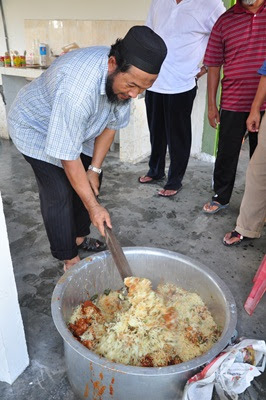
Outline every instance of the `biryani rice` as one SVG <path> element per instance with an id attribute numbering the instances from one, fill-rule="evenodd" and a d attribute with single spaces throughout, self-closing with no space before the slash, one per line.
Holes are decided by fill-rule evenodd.
<path id="1" fill-rule="evenodd" d="M 68 326 L 75 337 L 88 348 L 111 361 L 127 365 L 151 367 L 161 367 L 176 364 L 190 360 L 208 351 L 219 338 L 221 333 L 207 308 L 198 294 L 189 292 L 170 283 L 159 285 L 155 292 L 152 288 L 151 281 L 144 278 L 130 277 L 123 280 L 128 291 L 108 291 L 91 301 L 86 301 L 78 306 L 74 311 L 70 319 Z"/>

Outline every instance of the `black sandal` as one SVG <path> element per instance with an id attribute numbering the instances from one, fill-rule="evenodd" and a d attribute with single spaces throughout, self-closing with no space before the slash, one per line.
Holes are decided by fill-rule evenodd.
<path id="1" fill-rule="evenodd" d="M 231 244 L 226 243 L 225 238 L 223 240 L 223 244 L 226 246 L 232 246 L 239 245 L 245 238 L 244 236 L 240 234 L 236 231 L 232 231 L 231 233 L 230 231 L 230 235 L 229 239 L 233 238 L 234 237 L 238 238 L 239 240 Z"/>
<path id="2" fill-rule="evenodd" d="M 153 184 L 158 182 L 162 182 L 164 180 L 165 176 L 164 174 L 163 177 L 159 178 L 160 179 L 153 178 L 147 175 L 143 175 L 145 176 L 142 176 L 138 178 L 138 182 L 142 184 Z M 141 179 L 142 178 L 147 178 L 145 177 L 151 178 L 150 180 L 142 182 Z"/>
<path id="3" fill-rule="evenodd" d="M 86 237 L 83 242 L 79 245 L 77 246 L 79 250 L 80 249 L 91 252 L 100 252 L 106 250 L 107 247 L 106 244 L 97 239 Z"/>

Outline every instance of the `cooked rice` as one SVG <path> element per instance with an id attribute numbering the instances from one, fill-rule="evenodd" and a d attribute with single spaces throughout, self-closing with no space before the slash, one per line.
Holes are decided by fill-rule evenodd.
<path id="1" fill-rule="evenodd" d="M 128 289 L 127 293 L 119 291 L 108 291 L 101 295 L 93 301 L 86 301 L 75 309 L 69 321 L 69 328 L 77 339 L 87 347 L 99 355 L 118 363 L 136 366 L 159 367 L 176 364 L 190 360 L 208 351 L 219 338 L 220 332 L 210 313 L 198 294 L 189 292 L 170 283 L 159 285 L 156 291 L 152 290 L 151 283 L 148 279 L 135 277 L 131 277 L 124 280 L 125 285 Z"/>

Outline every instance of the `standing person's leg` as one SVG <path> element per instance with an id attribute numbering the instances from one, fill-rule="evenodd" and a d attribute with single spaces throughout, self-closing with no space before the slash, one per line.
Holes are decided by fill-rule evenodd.
<path id="1" fill-rule="evenodd" d="M 249 113 L 236 112 L 221 110 L 221 116 L 218 149 L 213 176 L 214 180 L 214 188 L 215 194 L 212 198 L 212 202 L 206 203 L 203 208 L 204 212 L 211 214 L 216 212 L 223 208 L 227 207 L 229 203 L 232 194 L 240 151 L 244 135 L 246 131 L 246 120 Z"/>
<path id="2" fill-rule="evenodd" d="M 255 150 L 258 143 L 258 136 L 257 132 L 249 132 L 249 152 L 250 158 L 251 158 Z M 263 118 L 265 111 L 261 111 L 261 118 Z"/>
<path id="3" fill-rule="evenodd" d="M 241 203 L 240 212 L 237 222 L 236 230 L 243 236 L 258 238 L 261 234 L 266 218 L 266 115 L 262 118 L 258 136 L 258 144 L 248 166 L 246 177 L 246 183 L 244 195 Z"/>
<path id="4" fill-rule="evenodd" d="M 28 157 L 24 155 L 25 159 L 29 162 L 33 169 L 39 189 L 41 211 L 50 245 L 51 252 L 54 257 L 65 262 L 64 270 L 66 270 L 81 260 L 78 255 L 78 248 L 82 248 L 87 251 L 95 252 L 104 250 L 107 246 L 98 240 L 83 238 L 90 233 L 90 223 L 89 214 L 73 189 L 65 174 L 64 169 L 48 163 Z M 79 202 L 79 208 L 74 209 Z M 77 239 L 80 239 L 81 245 L 80 244 Z M 78 223 L 82 221 L 81 225 Z"/>
<path id="5" fill-rule="evenodd" d="M 165 98 L 164 106 L 165 122 L 166 131 L 170 160 L 170 165 L 168 173 L 168 180 L 163 190 L 158 193 L 161 195 L 167 197 L 174 195 L 182 188 L 182 180 L 186 170 L 190 154 L 191 146 L 191 115 L 193 104 L 196 94 L 197 89 L 196 86 L 191 90 L 183 93 L 167 95 Z"/>
<path id="6" fill-rule="evenodd" d="M 216 201 L 223 205 L 228 204 L 231 196 L 234 184 L 240 151 L 244 135 L 246 131 L 246 121 L 248 114 L 246 113 L 239 113 L 222 110 L 221 115 L 220 132 L 217 156 L 213 175 L 214 181 L 214 190 L 215 194 L 211 200 Z"/>
<path id="7" fill-rule="evenodd" d="M 259 238 L 263 229 L 266 217 L 266 114 L 262 120 L 259 131 L 258 140 L 258 145 L 250 161 L 247 169 L 245 190 L 241 205 L 236 227 L 234 231 L 227 233 L 224 238 L 223 243 L 228 246 L 238 244 L 242 241 L 243 237 L 255 238 Z"/>
<path id="8" fill-rule="evenodd" d="M 77 236 L 73 208 L 73 196 L 74 192 L 65 174 L 64 169 L 40 160 L 34 159 L 24 155 L 25 159 L 29 162 L 34 172 L 38 186 L 39 192 L 41 211 L 50 245 L 51 252 L 54 257 L 60 260 L 66 260 L 77 259 L 79 262 L 78 251 L 76 240 Z"/>
<path id="9" fill-rule="evenodd" d="M 146 91 L 145 100 L 148 124 L 150 133 L 151 153 L 149 163 L 149 170 L 146 176 L 140 177 L 139 180 L 140 183 L 150 183 L 153 181 L 157 181 L 161 179 L 165 176 L 165 161 L 167 145 L 165 132 L 164 109 L 163 104 L 165 95 L 149 91 Z"/>

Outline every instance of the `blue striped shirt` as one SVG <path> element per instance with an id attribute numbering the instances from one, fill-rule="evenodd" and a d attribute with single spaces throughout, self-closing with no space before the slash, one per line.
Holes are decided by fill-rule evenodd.
<path id="1" fill-rule="evenodd" d="M 51 163 L 58 166 L 62 166 L 60 160 L 75 160 L 83 153 L 92 157 L 95 139 L 106 128 L 117 130 L 127 125 L 129 121 L 130 109 L 130 102 L 117 105 L 109 102 L 105 91 L 105 87 L 108 70 L 108 58 L 109 48 L 96 46 L 73 51 L 61 56 L 39 77 L 21 89 L 16 98 L 10 110 L 8 117 L 8 126 L 10 135 L 18 150 L 28 156 Z"/>

